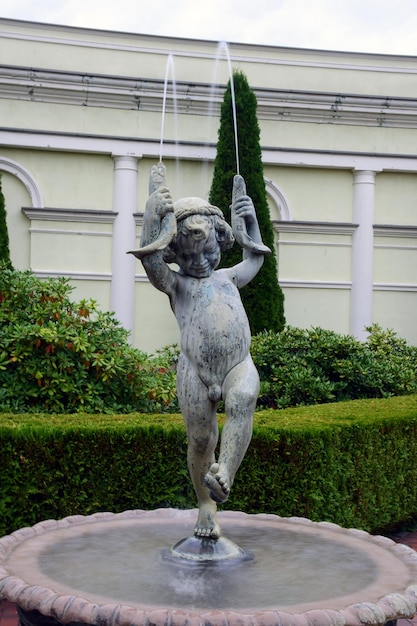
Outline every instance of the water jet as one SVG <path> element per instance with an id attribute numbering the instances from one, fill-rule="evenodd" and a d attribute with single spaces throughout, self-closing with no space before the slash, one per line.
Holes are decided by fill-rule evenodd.
<path id="1" fill-rule="evenodd" d="M 163 99 L 161 121 L 160 142 L 159 157 L 159 161 L 163 162 L 163 150 L 165 126 L 166 110 L 168 94 L 168 87 L 170 78 L 171 76 L 172 93 L 175 127 L 177 122 L 177 98 L 176 87 L 175 70 L 174 57 L 172 53 L 170 53 L 167 58 L 166 65 L 164 82 Z"/>

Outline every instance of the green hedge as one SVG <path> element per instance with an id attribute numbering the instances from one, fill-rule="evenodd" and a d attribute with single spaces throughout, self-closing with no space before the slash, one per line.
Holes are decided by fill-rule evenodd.
<path id="1" fill-rule="evenodd" d="M 294 515 L 374 531 L 405 521 L 417 515 L 417 395 L 384 399 L 355 401 L 256 413 L 253 438 L 236 480 L 226 508 L 254 513 L 268 512 L 286 516 Z M 186 466 L 186 439 L 181 415 L 23 415 L 1 414 L 0 421 L 1 486 L 0 491 L 0 535 L 44 519 L 109 510 L 116 512 L 127 509 L 171 506 L 181 508 L 195 507 L 195 499 Z"/>

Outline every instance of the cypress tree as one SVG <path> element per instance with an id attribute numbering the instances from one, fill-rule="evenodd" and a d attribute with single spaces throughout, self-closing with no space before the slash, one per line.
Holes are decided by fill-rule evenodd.
<path id="1" fill-rule="evenodd" d="M 273 227 L 271 222 L 265 187 L 260 140 L 260 131 L 257 116 L 257 99 L 249 85 L 246 77 L 242 72 L 234 71 L 233 76 L 238 142 L 239 172 L 245 180 L 248 195 L 252 198 L 256 211 L 263 242 L 272 250 L 272 254 L 265 257 L 263 266 L 256 277 L 241 290 L 241 297 L 249 319 L 252 335 L 266 330 L 278 332 L 285 326 L 284 305 L 284 295 L 278 283 Z M 210 202 L 223 210 L 227 222 L 231 222 L 230 207 L 233 179 L 237 171 L 234 124 L 232 100 L 232 83 L 229 79 L 222 105 L 212 186 L 210 192 Z M 223 253 L 221 267 L 229 267 L 239 262 L 242 256 L 242 250 L 236 244 L 231 250 Z"/>
<path id="2" fill-rule="evenodd" d="M 0 175 L 0 264 L 4 267 L 9 269 L 13 269 L 10 257 L 9 242 L 9 238 L 8 234 L 6 217 L 7 217 L 5 205 L 5 199 L 2 191 L 1 178 L 1 173 Z"/>

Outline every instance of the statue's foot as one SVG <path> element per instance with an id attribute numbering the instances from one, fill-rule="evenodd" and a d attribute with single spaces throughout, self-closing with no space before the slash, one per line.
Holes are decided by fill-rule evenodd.
<path id="1" fill-rule="evenodd" d="M 221 534 L 220 526 L 217 520 L 216 507 L 213 503 L 208 503 L 200 506 L 198 518 L 196 526 L 194 530 L 194 536 L 201 538 L 205 538 L 218 539 Z"/>
<path id="2" fill-rule="evenodd" d="M 227 477 L 220 473 L 220 467 L 218 463 L 214 463 L 210 468 L 209 473 L 208 471 L 204 478 L 205 485 L 209 488 L 210 492 L 210 496 L 214 501 L 218 503 L 222 503 L 226 501 L 230 493 L 230 489 Z"/>

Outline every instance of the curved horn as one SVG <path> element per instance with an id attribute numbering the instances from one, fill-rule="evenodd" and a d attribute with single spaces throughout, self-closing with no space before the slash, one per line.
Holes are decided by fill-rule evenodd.
<path id="1" fill-rule="evenodd" d="M 177 229 L 176 219 L 174 213 L 170 212 L 165 215 L 161 222 L 160 231 L 157 239 L 149 244 L 137 250 L 128 251 L 127 254 L 133 254 L 136 258 L 140 259 L 153 253 L 165 249 L 176 235 Z"/>
<path id="2" fill-rule="evenodd" d="M 159 231 L 155 240 L 137 250 L 128 251 L 127 254 L 133 254 L 136 258 L 141 259 L 144 257 L 166 248 L 176 234 L 177 230 L 176 219 L 173 212 L 168 212 L 162 219 L 159 226 Z M 156 165 L 152 166 L 149 181 L 149 194 L 150 196 L 161 188 L 166 186 L 166 169 L 164 163 L 160 162 Z M 149 238 L 146 236 L 144 237 L 146 226 L 146 211 L 142 234 L 142 240 Z M 154 224 L 154 218 L 149 221 Z"/>
<path id="3" fill-rule="evenodd" d="M 235 175 L 233 181 L 231 216 L 232 229 L 237 241 L 241 246 L 243 248 L 257 254 L 271 254 L 271 250 L 261 242 L 257 243 L 251 238 L 247 231 L 245 219 L 237 215 L 233 207 L 236 201 L 242 196 L 246 195 L 246 185 L 243 177 L 239 175 Z"/>

